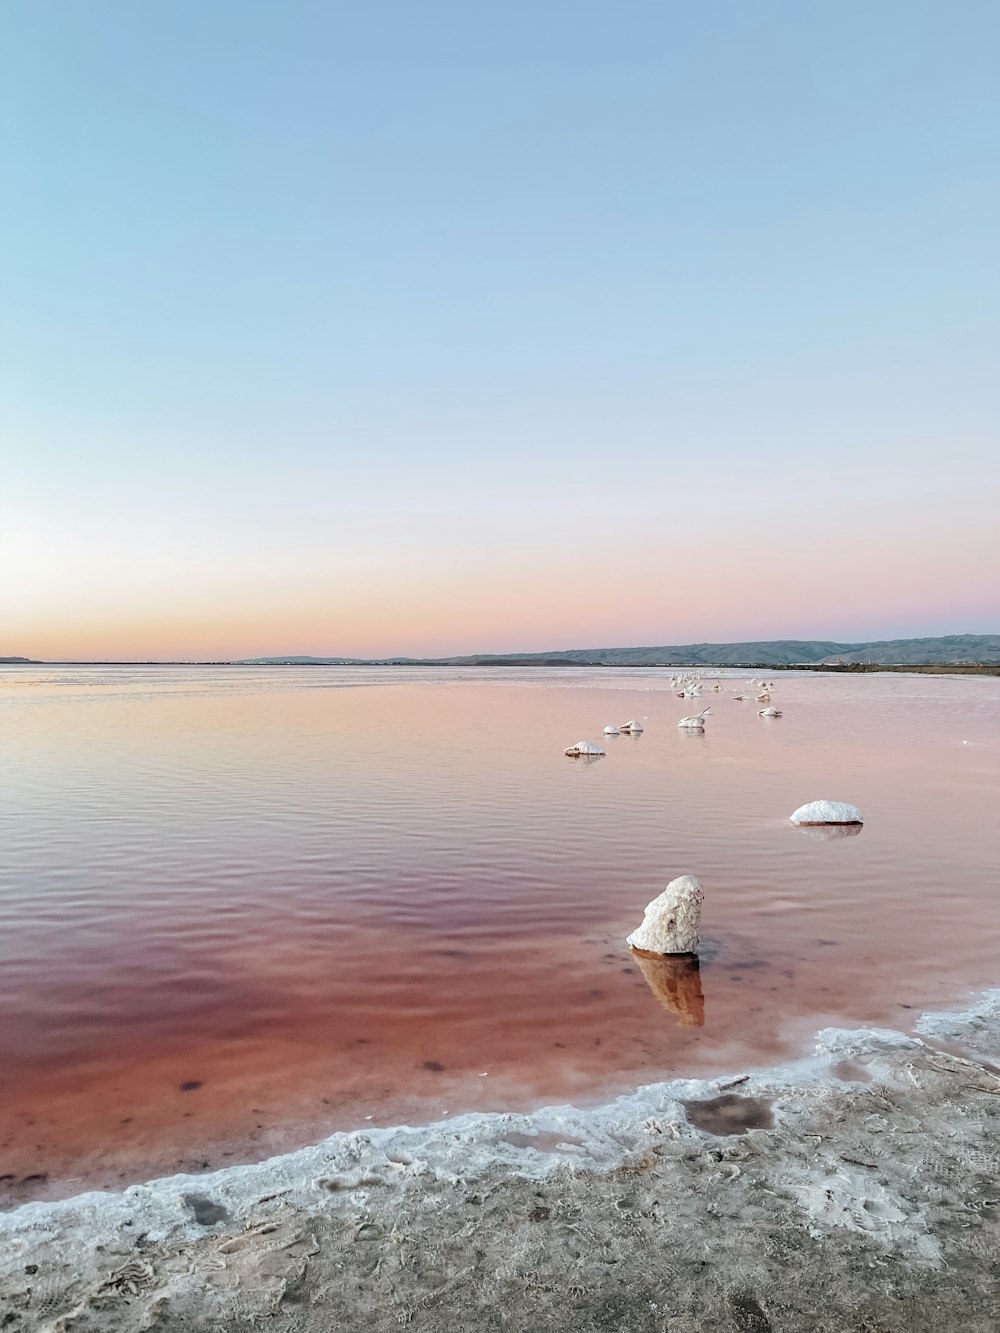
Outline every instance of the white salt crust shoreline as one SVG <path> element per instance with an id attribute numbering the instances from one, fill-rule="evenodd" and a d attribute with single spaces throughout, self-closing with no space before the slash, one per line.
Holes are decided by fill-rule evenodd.
<path id="1" fill-rule="evenodd" d="M 616 1329 L 677 1333 L 730 1328 L 757 1333 L 810 1329 L 993 1330 L 1000 1320 L 1000 988 L 960 1013 L 925 1013 L 911 1035 L 885 1029 L 824 1029 L 811 1056 L 776 1068 L 707 1079 L 680 1079 L 643 1087 L 598 1108 L 547 1107 L 530 1114 L 467 1114 L 426 1126 L 337 1133 L 319 1144 L 253 1165 L 155 1180 L 126 1190 L 23 1205 L 0 1217 L 0 1330 L 240 1330 L 261 1327 L 309 1331 L 359 1327 Z"/>

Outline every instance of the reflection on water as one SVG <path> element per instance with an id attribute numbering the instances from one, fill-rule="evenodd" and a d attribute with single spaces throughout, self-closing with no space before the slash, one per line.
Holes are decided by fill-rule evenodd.
<path id="1" fill-rule="evenodd" d="M 746 679 L 723 679 L 705 733 L 677 729 L 692 701 L 675 699 L 661 670 L 13 668 L 0 671 L 5 763 L 0 778 L 0 1063 L 5 1083 L 0 1123 L 0 1189 L 15 1199 L 254 1159 L 338 1129 L 556 1101 L 591 1101 L 675 1073 L 727 1070 L 784 1058 L 827 1021 L 899 1023 L 915 1008 L 964 999 L 968 987 L 997 983 L 1000 754 L 1000 679 L 780 676 L 773 689 L 783 726 L 760 728 L 755 711 L 733 701 Z M 678 873 L 697 873 L 706 891 L 701 971 L 644 965 L 623 944 L 646 904 Z M 818 791 L 833 792 L 865 810 L 865 828 L 810 829 L 790 837 L 787 813 Z M 566 738 L 599 736 L 608 718 L 642 718 L 643 736 L 616 737 L 601 764 L 566 764 Z"/>
<path id="2" fill-rule="evenodd" d="M 836 841 L 856 837 L 862 832 L 864 825 L 859 823 L 851 824 L 829 824 L 825 825 L 815 824 L 801 824 L 793 826 L 814 839 L 826 842 Z"/>
<path id="3" fill-rule="evenodd" d="M 659 1002 L 682 1026 L 701 1027 L 705 1022 L 704 1001 L 701 983 L 699 957 L 693 954 L 665 955 L 650 953 L 633 948 L 631 952 L 652 992 Z"/>

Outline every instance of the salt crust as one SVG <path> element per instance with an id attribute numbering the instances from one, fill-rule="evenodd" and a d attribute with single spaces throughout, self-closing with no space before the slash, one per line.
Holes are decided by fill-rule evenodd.
<path id="1" fill-rule="evenodd" d="M 669 1127 L 671 1136 L 697 1145 L 719 1141 L 688 1123 L 683 1103 L 715 1096 L 732 1081 L 723 1076 L 709 1079 L 678 1079 L 640 1087 L 600 1107 L 549 1106 L 528 1114 L 472 1113 L 420 1127 L 403 1126 L 336 1133 L 319 1144 L 252 1164 L 199 1175 L 180 1174 L 129 1187 L 121 1193 L 90 1192 L 62 1201 L 28 1203 L 0 1216 L 0 1280 L 18 1268 L 36 1245 L 57 1240 L 70 1253 L 75 1249 L 88 1256 L 133 1235 L 152 1245 L 170 1235 L 194 1240 L 205 1235 L 183 1197 L 210 1195 L 229 1212 L 228 1232 L 251 1226 L 269 1200 L 280 1196 L 283 1205 L 317 1213 L 342 1210 L 347 1202 L 361 1203 L 372 1190 L 413 1188 L 422 1179 L 460 1185 L 500 1168 L 530 1180 L 542 1180 L 556 1170 L 614 1171 L 648 1142 L 652 1124 Z M 802 1111 L 844 1088 L 843 1075 L 834 1071 L 846 1061 L 864 1061 L 874 1073 L 929 1054 L 921 1039 L 889 1028 L 824 1029 L 816 1033 L 814 1054 L 791 1063 L 739 1076 L 739 1096 L 773 1098 L 776 1126 L 793 1132 Z M 853 1200 L 863 1183 L 870 1199 L 872 1182 L 866 1173 L 840 1165 L 832 1182 L 798 1166 L 787 1181 L 818 1230 L 835 1225 L 870 1230 L 870 1217 L 853 1218 Z M 955 1035 L 1000 1020 L 1000 988 L 987 991 L 976 1005 L 964 1011 L 922 1015 L 917 1031 Z M 938 1262 L 920 1219 L 887 1195 L 881 1216 L 885 1241 L 912 1247 L 927 1261 Z M 533 1136 L 545 1147 L 519 1146 Z"/>
<path id="2" fill-rule="evenodd" d="M 818 800 L 806 804 L 796 809 L 790 817 L 790 821 L 796 824 L 863 824 L 863 816 L 858 808 L 848 803 L 824 800 Z"/>

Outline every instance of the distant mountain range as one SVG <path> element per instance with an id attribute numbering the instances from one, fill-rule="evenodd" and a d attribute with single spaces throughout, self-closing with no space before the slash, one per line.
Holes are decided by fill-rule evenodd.
<path id="1" fill-rule="evenodd" d="M 539 653 L 482 654 L 443 658 L 408 658 L 356 659 L 340 657 L 289 656 L 242 659 L 237 665 L 493 665 L 564 666 L 789 666 L 866 663 L 884 665 L 952 665 L 1000 662 L 1000 635 L 955 635 L 942 637 L 863 642 L 805 641 L 791 640 L 706 643 L 652 647 L 582 649 Z"/>

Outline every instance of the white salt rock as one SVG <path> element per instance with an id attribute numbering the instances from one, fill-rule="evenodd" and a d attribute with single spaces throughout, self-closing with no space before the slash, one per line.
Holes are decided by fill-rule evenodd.
<path id="1" fill-rule="evenodd" d="M 571 756 L 600 756 L 606 754 L 603 750 L 595 744 L 586 740 L 582 740 L 565 749 L 564 754 Z"/>
<path id="2" fill-rule="evenodd" d="M 607 726 L 603 728 L 603 734 L 608 735 L 616 735 L 620 734 L 620 728 L 612 726 Z"/>
<path id="3" fill-rule="evenodd" d="M 620 726 L 619 731 L 626 733 L 635 733 L 642 732 L 643 728 L 638 720 L 632 720 Z"/>
<path id="4" fill-rule="evenodd" d="M 763 717 L 778 717 L 782 716 L 782 711 L 773 706 L 771 706 L 764 709 L 758 710 L 758 716 Z"/>
<path id="5" fill-rule="evenodd" d="M 672 880 L 660 895 L 646 906 L 642 924 L 627 937 L 627 943 L 635 948 L 663 954 L 695 953 L 698 947 L 701 910 L 704 894 L 700 881 L 693 876 L 685 875 Z"/>
<path id="6" fill-rule="evenodd" d="M 696 715 L 693 715 L 682 718 L 677 724 L 679 728 L 704 729 L 706 717 L 710 714 L 711 708 L 706 708 Z"/>
<path id="7" fill-rule="evenodd" d="M 863 816 L 857 807 L 847 803 L 823 800 L 818 800 L 799 807 L 789 818 L 792 823 L 803 825 L 850 824 L 863 824 Z"/>

